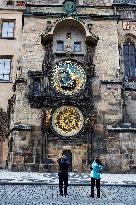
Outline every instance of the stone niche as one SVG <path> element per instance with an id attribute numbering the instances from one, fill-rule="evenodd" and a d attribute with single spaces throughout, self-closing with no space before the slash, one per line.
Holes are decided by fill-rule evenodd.
<path id="1" fill-rule="evenodd" d="M 85 37 L 85 32 L 81 26 L 78 22 L 72 19 L 68 19 L 68 20 L 63 21 L 59 23 L 58 24 L 55 28 L 55 31 L 53 37 L 53 52 L 56 53 L 56 52 L 59 53 L 69 52 L 73 54 L 83 54 L 86 52 Z M 80 48 L 79 50 L 75 50 L 79 48 L 77 46 L 75 49 L 75 44 L 78 44 L 76 45 L 81 47 Z M 63 46 L 64 48 L 64 50 L 60 47 L 58 46 Z M 61 49 L 63 50 L 58 50 Z"/>

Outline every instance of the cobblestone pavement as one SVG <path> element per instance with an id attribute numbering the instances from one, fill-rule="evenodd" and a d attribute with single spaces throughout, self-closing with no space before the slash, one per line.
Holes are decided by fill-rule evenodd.
<path id="1" fill-rule="evenodd" d="M 101 197 L 102 198 L 98 199 L 95 194 L 95 198 L 93 199 L 89 197 L 90 191 L 90 186 L 69 186 L 68 189 L 68 193 L 69 195 L 65 198 L 64 196 L 60 196 L 58 190 L 58 186 L 56 185 L 0 185 L 0 205 L 93 205 L 136 205 L 136 188 L 134 187 L 110 186 L 101 186 Z"/>

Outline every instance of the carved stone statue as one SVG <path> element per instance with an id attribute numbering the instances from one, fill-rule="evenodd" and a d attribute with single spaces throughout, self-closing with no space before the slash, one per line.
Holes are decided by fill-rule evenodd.
<path id="1" fill-rule="evenodd" d="M 65 13 L 69 16 L 76 11 L 76 1 L 74 0 L 65 0 L 63 4 L 63 8 Z"/>
<path id="2" fill-rule="evenodd" d="M 49 80 L 47 75 L 45 78 L 45 87 L 46 93 L 49 93 L 49 87 L 50 85 Z"/>
<path id="3" fill-rule="evenodd" d="M 53 56 L 52 43 L 48 43 L 50 44 L 46 45 L 45 50 L 45 56 L 43 62 L 42 69 L 45 75 L 45 72 L 47 75 L 47 71 L 49 71 L 51 69 L 53 60 Z"/>
<path id="4" fill-rule="evenodd" d="M 51 31 L 54 24 L 50 21 L 47 21 L 47 26 L 45 31 L 45 35 L 46 34 Z"/>
<path id="5" fill-rule="evenodd" d="M 93 62 L 93 54 L 92 49 L 93 48 L 89 47 L 87 49 L 86 62 L 88 66 L 92 64 Z"/>
<path id="6" fill-rule="evenodd" d="M 72 50 L 71 39 L 67 39 L 65 46 L 65 52 L 71 54 L 72 52 Z"/>

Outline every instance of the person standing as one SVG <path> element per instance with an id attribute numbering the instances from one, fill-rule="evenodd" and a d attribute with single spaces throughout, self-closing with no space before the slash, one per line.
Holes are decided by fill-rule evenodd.
<path id="1" fill-rule="evenodd" d="M 68 173 L 69 163 L 66 156 L 64 154 L 62 157 L 58 159 L 59 169 L 58 175 L 59 177 L 59 187 L 60 195 L 63 196 L 63 182 L 64 184 L 64 192 L 65 198 L 67 194 L 68 180 Z"/>
<path id="2" fill-rule="evenodd" d="M 91 168 L 91 195 L 90 195 L 93 199 L 94 197 L 94 189 L 96 183 L 97 194 L 97 197 L 100 198 L 100 184 L 101 174 L 102 168 L 102 164 L 97 156 L 96 155 L 95 159 L 91 165 L 90 170 Z"/>

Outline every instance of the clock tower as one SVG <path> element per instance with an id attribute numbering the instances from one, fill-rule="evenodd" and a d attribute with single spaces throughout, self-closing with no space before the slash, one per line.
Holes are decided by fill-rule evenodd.
<path id="1" fill-rule="evenodd" d="M 13 143 L 14 139 L 11 138 L 10 148 L 11 146 L 10 159 L 11 165 L 15 169 L 21 166 L 21 169 L 42 170 L 58 170 L 58 165 L 57 160 L 62 154 L 66 155 L 70 163 L 70 171 L 78 170 L 83 171 L 87 170 L 88 165 L 92 159 L 92 142 L 94 122 L 93 113 L 94 108 L 93 106 L 92 79 L 94 75 L 94 67 L 93 58 L 96 45 L 98 41 L 98 37 L 92 33 L 91 26 L 87 21 L 86 23 L 77 16 L 76 2 L 71 0 L 65 0 L 61 8 L 63 9 L 63 15 L 59 18 L 47 20 L 44 18 L 39 21 L 46 25 L 42 33 L 38 33 L 38 35 L 40 42 L 39 58 L 36 59 L 41 63 L 39 67 L 30 68 L 32 64 L 27 65 L 29 70 L 26 72 L 27 80 L 19 79 L 19 83 L 22 83 L 27 91 L 25 94 L 27 105 L 23 104 L 24 110 L 27 108 L 26 112 L 30 112 L 32 116 L 35 112 L 35 117 L 29 118 L 25 115 L 27 119 L 23 121 L 21 113 L 18 118 L 19 119 L 12 130 L 15 139 L 20 139 L 19 146 Z M 14 89 L 18 89 L 17 84 Z M 22 122 L 27 122 L 26 124 Z"/>
<path id="2" fill-rule="evenodd" d="M 93 76 L 94 68 L 93 57 L 93 53 L 98 40 L 98 38 L 90 32 L 87 25 L 84 25 L 80 19 L 76 19 L 73 15 L 76 10 L 74 1 L 64 1 L 64 10 L 67 16 L 62 18 L 53 25 L 51 30 L 42 35 L 41 38 L 42 43 L 45 47 L 46 52 L 43 62 L 42 71 L 44 75 L 44 98 L 42 98 L 39 104 L 43 111 L 42 130 L 42 149 L 42 163 L 45 164 L 51 159 L 55 158 L 55 162 L 62 154 L 66 154 L 71 165 L 70 167 L 71 171 L 77 169 L 81 170 L 86 169 L 91 159 L 91 143 L 93 131 L 93 118 L 92 114 L 93 110 L 91 80 Z M 29 99 L 32 106 L 36 105 L 33 99 Z M 58 164 L 54 163 L 54 168 Z"/>

